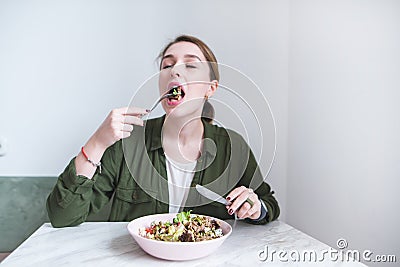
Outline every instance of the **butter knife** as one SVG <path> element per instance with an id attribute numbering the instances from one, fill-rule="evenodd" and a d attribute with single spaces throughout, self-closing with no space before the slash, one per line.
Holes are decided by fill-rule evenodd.
<path id="1" fill-rule="evenodd" d="M 197 184 L 195 188 L 200 194 L 210 200 L 215 201 L 228 206 L 232 204 L 232 203 L 226 200 L 225 198 L 201 185 Z"/>

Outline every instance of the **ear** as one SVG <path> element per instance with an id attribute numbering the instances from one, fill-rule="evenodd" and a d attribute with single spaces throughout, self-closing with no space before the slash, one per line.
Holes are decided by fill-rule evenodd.
<path id="1" fill-rule="evenodd" d="M 209 97 L 213 96 L 216 91 L 218 87 L 218 81 L 216 80 L 214 80 L 210 82 L 210 85 L 208 89 L 207 88 L 207 93 L 205 94 Z"/>

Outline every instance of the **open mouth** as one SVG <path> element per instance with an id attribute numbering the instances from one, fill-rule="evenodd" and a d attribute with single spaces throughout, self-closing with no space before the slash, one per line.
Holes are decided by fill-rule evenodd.
<path id="1" fill-rule="evenodd" d="M 180 101 L 185 95 L 184 90 L 183 92 L 182 86 L 178 85 L 174 85 L 168 92 L 168 100 L 173 100 Z"/>

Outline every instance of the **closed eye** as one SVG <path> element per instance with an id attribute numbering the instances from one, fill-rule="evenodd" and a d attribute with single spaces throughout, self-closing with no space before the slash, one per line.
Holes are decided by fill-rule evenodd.
<path id="1" fill-rule="evenodd" d="M 188 68 L 198 68 L 193 64 L 186 64 L 185 66 Z"/>

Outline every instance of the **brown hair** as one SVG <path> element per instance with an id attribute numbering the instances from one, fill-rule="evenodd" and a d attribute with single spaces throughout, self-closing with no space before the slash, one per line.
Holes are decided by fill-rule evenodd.
<path id="1" fill-rule="evenodd" d="M 210 48 L 201 40 L 193 36 L 185 35 L 180 35 L 173 40 L 167 44 L 160 54 L 158 58 L 162 59 L 168 49 L 174 44 L 181 42 L 189 42 L 195 44 L 200 49 L 208 63 L 210 70 L 210 81 L 215 80 L 219 81 L 220 77 L 218 67 L 217 60 L 214 54 Z M 209 102 L 207 98 L 203 107 L 202 114 L 203 119 L 210 123 L 213 121 L 215 113 L 213 106 Z M 159 68 L 161 69 L 162 60 L 160 60 L 160 64 Z"/>

